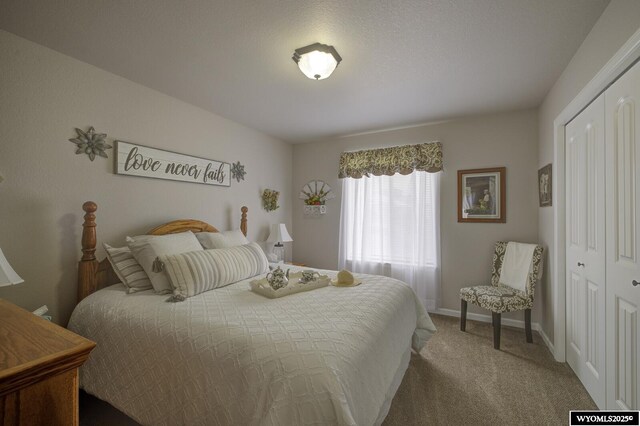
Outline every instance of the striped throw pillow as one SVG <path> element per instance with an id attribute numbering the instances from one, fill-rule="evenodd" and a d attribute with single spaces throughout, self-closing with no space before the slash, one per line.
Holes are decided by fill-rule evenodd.
<path id="1" fill-rule="evenodd" d="M 172 255 L 159 256 L 173 289 L 172 301 L 182 301 L 197 294 L 234 283 L 254 276 L 268 272 L 268 261 L 261 247 L 256 243 L 250 243 L 245 245 L 228 248 L 204 250 Z"/>
<path id="2" fill-rule="evenodd" d="M 151 281 L 140 264 L 136 260 L 128 247 L 115 248 L 103 243 L 108 259 L 118 277 L 127 289 L 127 293 L 133 293 L 139 291 L 147 290 L 152 288 Z"/>

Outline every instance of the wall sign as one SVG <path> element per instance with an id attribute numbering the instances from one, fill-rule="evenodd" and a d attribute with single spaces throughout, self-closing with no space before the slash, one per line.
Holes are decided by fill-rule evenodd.
<path id="1" fill-rule="evenodd" d="M 115 173 L 118 174 L 172 180 L 220 186 L 230 186 L 230 167 L 229 163 L 192 156 L 144 146 L 123 141 L 115 141 Z"/>

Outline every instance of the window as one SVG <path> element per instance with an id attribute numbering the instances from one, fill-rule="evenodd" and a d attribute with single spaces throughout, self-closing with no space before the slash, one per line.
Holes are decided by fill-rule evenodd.
<path id="1" fill-rule="evenodd" d="M 399 279 L 409 284 L 427 308 L 433 310 L 437 305 L 439 281 L 439 187 L 440 173 L 429 173 L 422 171 L 415 171 L 409 175 L 378 176 L 364 177 L 360 179 L 347 178 L 343 180 L 343 192 L 340 225 L 340 237 L 339 260 L 340 267 L 357 272 L 384 275 Z"/>

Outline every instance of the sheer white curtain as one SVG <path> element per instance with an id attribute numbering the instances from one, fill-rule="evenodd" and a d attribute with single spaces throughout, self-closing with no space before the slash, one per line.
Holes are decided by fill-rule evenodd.
<path id="1" fill-rule="evenodd" d="M 408 175 L 378 176 L 364 177 L 360 179 L 347 178 L 343 179 L 343 187 L 340 228 L 339 267 L 356 272 L 389 276 L 407 282 L 428 310 L 437 309 L 440 296 L 440 225 L 439 221 L 440 179 L 441 172 L 433 173 L 415 171 Z"/>

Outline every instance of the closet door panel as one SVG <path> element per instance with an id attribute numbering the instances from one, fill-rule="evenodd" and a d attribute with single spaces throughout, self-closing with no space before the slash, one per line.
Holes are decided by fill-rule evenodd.
<path id="1" fill-rule="evenodd" d="M 605 197 L 604 193 L 605 133 L 604 125 L 605 115 L 604 96 L 600 96 L 566 126 L 566 200 L 567 212 L 566 235 L 567 331 L 567 361 L 599 407 L 603 408 L 606 404 L 605 391 L 605 281 Z"/>
<path id="2" fill-rule="evenodd" d="M 607 175 L 606 179 L 608 214 L 607 229 L 607 299 L 606 316 L 607 338 L 607 409 L 640 409 L 640 393 L 638 388 L 640 383 L 640 318 L 638 314 L 640 303 L 640 285 L 633 284 L 640 281 L 640 266 L 638 255 L 640 212 L 637 204 L 640 199 L 640 177 L 638 171 L 640 164 L 640 65 L 636 64 L 606 91 L 606 159 Z"/>

